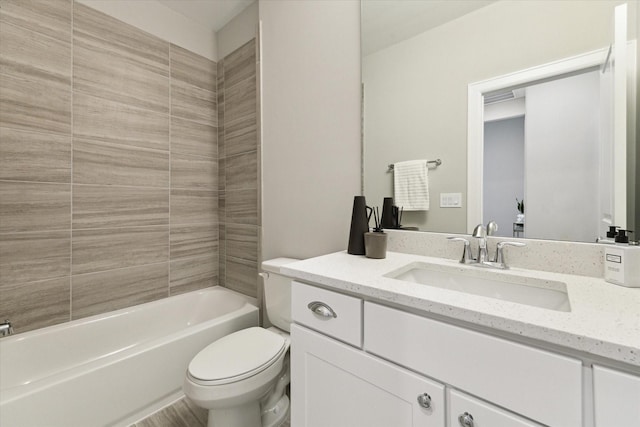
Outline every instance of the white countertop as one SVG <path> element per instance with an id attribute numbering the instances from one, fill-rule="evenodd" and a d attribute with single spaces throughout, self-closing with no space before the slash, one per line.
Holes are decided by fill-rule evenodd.
<path id="1" fill-rule="evenodd" d="M 378 260 L 339 252 L 282 266 L 282 272 L 293 277 L 381 302 L 387 302 L 513 334 L 589 353 L 635 366 L 640 367 L 640 288 L 627 288 L 608 283 L 604 279 L 513 268 L 500 274 L 532 277 L 566 283 L 571 307 L 571 312 L 556 311 L 414 283 L 383 277 L 388 273 L 414 262 L 424 262 L 437 265 L 483 270 L 477 267 L 464 266 L 453 260 L 392 252 L 388 252 L 386 259 Z"/>

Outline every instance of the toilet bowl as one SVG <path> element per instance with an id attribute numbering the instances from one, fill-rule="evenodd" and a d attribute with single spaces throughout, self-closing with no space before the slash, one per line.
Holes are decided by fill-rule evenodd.
<path id="1" fill-rule="evenodd" d="M 208 419 L 208 427 L 279 427 L 287 417 L 289 409 L 289 400 L 285 392 L 289 379 L 289 347 L 290 341 L 288 332 L 291 321 L 290 312 L 290 286 L 291 278 L 279 275 L 280 266 L 297 260 L 286 258 L 262 262 L 263 271 L 266 314 L 274 326 L 267 329 L 256 327 L 245 329 L 226 336 L 210 344 L 196 355 L 189 364 L 183 386 L 184 392 L 188 399 L 198 406 L 209 410 Z"/>

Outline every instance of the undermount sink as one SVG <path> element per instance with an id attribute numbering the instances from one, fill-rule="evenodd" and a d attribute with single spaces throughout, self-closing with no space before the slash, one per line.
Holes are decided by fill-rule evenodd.
<path id="1" fill-rule="evenodd" d="M 562 282 L 515 275 L 472 267 L 455 267 L 423 263 L 413 263 L 384 275 L 390 278 L 460 292 L 498 299 L 552 310 L 567 312 L 571 311 L 566 285 Z"/>

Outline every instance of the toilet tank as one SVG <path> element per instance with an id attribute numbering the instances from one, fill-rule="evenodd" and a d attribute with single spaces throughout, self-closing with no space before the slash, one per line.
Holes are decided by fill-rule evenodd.
<path id="1" fill-rule="evenodd" d="M 290 331 L 291 317 L 291 284 L 292 278 L 280 274 L 280 267 L 300 260 L 289 258 L 278 258 L 262 262 L 262 275 L 264 282 L 264 298 L 266 313 L 269 320 L 273 325 L 282 330 L 286 331 Z"/>

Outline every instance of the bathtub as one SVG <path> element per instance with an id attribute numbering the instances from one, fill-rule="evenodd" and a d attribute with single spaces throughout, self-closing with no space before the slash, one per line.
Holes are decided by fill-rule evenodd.
<path id="1" fill-rule="evenodd" d="M 195 354 L 214 340 L 238 330 L 258 325 L 258 311 L 254 300 L 222 287 L 212 287 L 124 309 L 20 334 L 0 340 L 0 425 L 4 427 L 74 427 L 126 425 L 136 422 L 182 396 L 181 387 L 188 364 Z"/>

